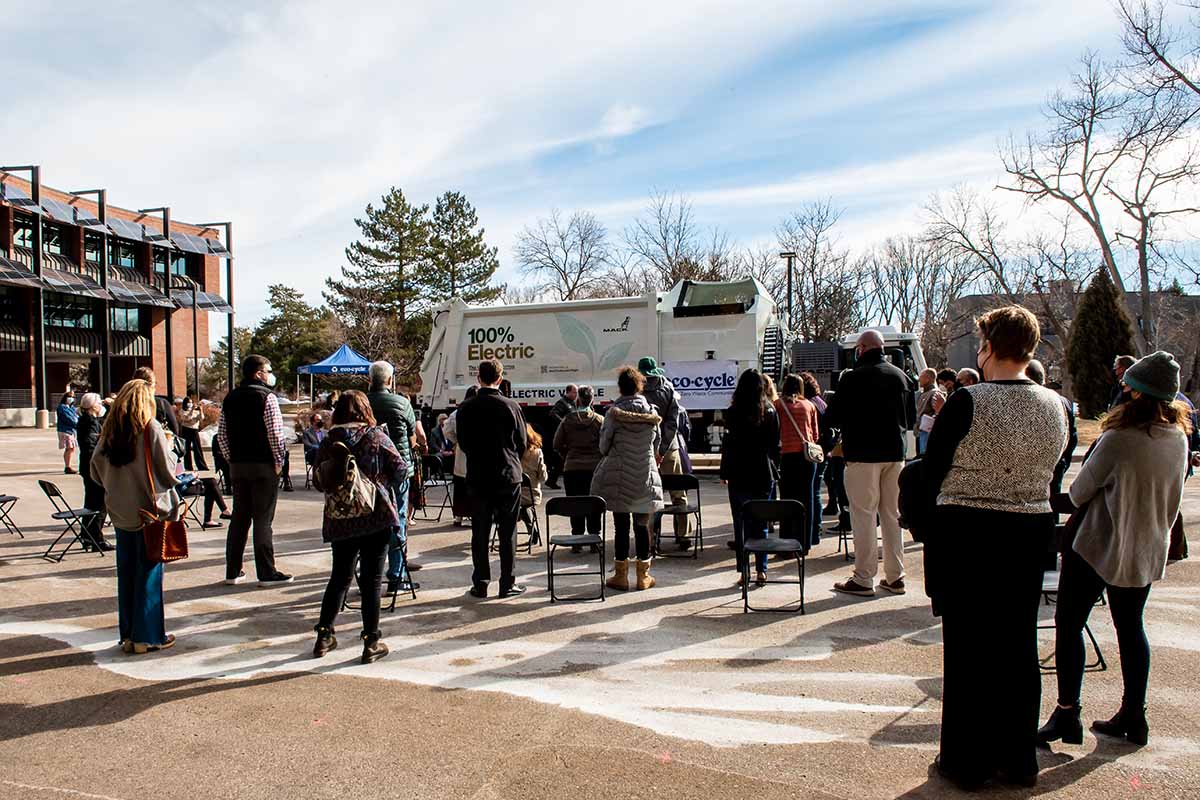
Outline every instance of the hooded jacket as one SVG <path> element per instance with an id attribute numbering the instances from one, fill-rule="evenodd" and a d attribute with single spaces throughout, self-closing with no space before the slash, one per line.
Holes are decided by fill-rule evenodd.
<path id="1" fill-rule="evenodd" d="M 630 395 L 619 398 L 605 415 L 600 433 L 599 450 L 603 456 L 596 468 L 591 485 L 591 493 L 605 499 L 608 511 L 618 513 L 650 514 L 662 506 L 662 486 L 655 456 L 660 447 L 660 426 L 663 421 L 656 413 L 646 398 L 640 395 Z"/>
<path id="2" fill-rule="evenodd" d="M 680 407 L 678 395 L 672 383 L 665 377 L 650 375 L 645 377 L 643 396 L 660 418 L 660 442 L 658 446 L 658 453 L 664 456 L 678 448 L 677 436 Z"/>
<path id="3" fill-rule="evenodd" d="M 565 416 L 556 431 L 553 444 L 555 450 L 564 460 L 564 471 L 594 471 L 601 458 L 599 444 L 603 418 L 590 407 L 585 409 L 578 409 Z"/>

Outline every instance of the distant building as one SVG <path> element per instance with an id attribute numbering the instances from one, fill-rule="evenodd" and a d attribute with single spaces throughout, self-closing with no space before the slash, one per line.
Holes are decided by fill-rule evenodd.
<path id="1" fill-rule="evenodd" d="M 1200 296 L 1168 292 L 1153 292 L 1151 296 L 1158 330 L 1157 347 L 1173 353 L 1181 366 L 1181 385 L 1186 388 L 1191 381 L 1193 394 L 1200 387 L 1195 384 L 1200 382 Z M 979 343 L 974 320 L 986 310 L 1008 303 L 1004 296 L 993 294 L 977 294 L 960 297 L 950 305 L 948 316 L 952 326 L 947 350 L 948 366 L 954 369 L 975 366 Z M 1039 348 L 1038 357 L 1045 363 L 1052 381 L 1060 381 L 1065 369 L 1065 343 L 1059 342 L 1047 317 L 1042 298 L 1031 294 L 1018 296 L 1018 301 L 1037 315 L 1041 324 L 1044 342 Z M 1068 324 L 1073 315 L 1074 305 L 1083 294 L 1080 290 L 1073 293 L 1059 291 L 1054 294 L 1053 307 L 1057 315 Z M 1130 291 L 1126 296 L 1135 317 L 1133 321 L 1136 326 L 1142 325 L 1140 294 Z"/>
<path id="2" fill-rule="evenodd" d="M 178 396 L 187 392 L 188 367 L 209 356 L 210 312 L 233 314 L 231 305 L 220 293 L 221 260 L 233 258 L 216 229 L 175 221 L 167 208 L 141 213 L 109 205 L 99 190 L 75 195 L 34 183 L 41 171 L 24 167 L 25 178 L 0 170 L 0 425 L 34 425 L 40 410 L 53 411 L 72 376 L 86 375 L 88 388 L 102 393 L 118 389 L 140 365 L 154 369 L 162 395 Z"/>

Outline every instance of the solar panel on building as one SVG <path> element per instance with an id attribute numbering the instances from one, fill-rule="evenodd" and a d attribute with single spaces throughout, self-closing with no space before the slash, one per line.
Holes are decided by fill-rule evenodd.
<path id="1" fill-rule="evenodd" d="M 172 241 L 178 248 L 186 251 L 206 255 L 210 253 L 205 239 L 190 234 L 178 232 L 172 232 L 171 237 Z"/>
<path id="2" fill-rule="evenodd" d="M 44 282 L 39 280 L 37 276 L 22 263 L 0 256 L 0 284 L 33 288 L 45 287 Z"/>
<path id="3" fill-rule="evenodd" d="M 117 236 L 139 242 L 144 241 L 144 226 L 139 223 L 134 223 L 124 219 L 115 217 L 110 217 L 107 221 L 109 226 Z"/>

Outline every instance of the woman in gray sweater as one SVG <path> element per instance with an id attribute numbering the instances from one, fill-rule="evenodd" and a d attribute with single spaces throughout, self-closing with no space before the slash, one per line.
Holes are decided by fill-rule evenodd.
<path id="1" fill-rule="evenodd" d="M 1131 391 L 1131 400 L 1114 408 L 1102 422 L 1102 434 L 1070 488 L 1071 501 L 1084 513 L 1073 542 L 1064 552 L 1055 619 L 1058 704 L 1049 721 L 1039 730 L 1039 741 L 1082 744 L 1081 693 L 1084 663 L 1083 628 L 1093 607 L 1106 590 L 1118 641 L 1124 690 L 1121 708 L 1112 719 L 1093 722 L 1092 730 L 1143 745 L 1148 741 L 1148 726 L 1145 713 L 1150 653 L 1142 619 L 1151 583 L 1164 577 L 1171 526 L 1179 512 L 1188 460 L 1189 409 L 1175 398 L 1179 388 L 1179 366 L 1170 354 L 1159 351 L 1129 366 L 1122 380 Z"/>

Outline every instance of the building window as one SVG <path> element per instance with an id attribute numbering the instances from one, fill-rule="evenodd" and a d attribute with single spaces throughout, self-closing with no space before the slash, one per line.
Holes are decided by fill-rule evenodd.
<path id="1" fill-rule="evenodd" d="M 115 266 L 130 268 L 135 268 L 136 264 L 136 252 L 133 244 L 120 240 L 114 239 L 110 241 L 110 263 Z"/>
<path id="2" fill-rule="evenodd" d="M 112 331 L 122 331 L 135 333 L 139 332 L 139 309 L 127 307 L 114 307 L 110 309 L 110 322 Z"/>
<path id="3" fill-rule="evenodd" d="M 49 291 L 44 294 L 44 317 L 46 325 L 74 328 L 86 328 L 90 329 L 94 327 L 94 314 L 92 301 L 88 298 L 72 296 Z"/>
<path id="4" fill-rule="evenodd" d="M 29 249 L 33 249 L 33 222 L 31 218 L 21 214 L 14 214 L 13 231 L 13 242 L 14 246 Z"/>
<path id="5" fill-rule="evenodd" d="M 44 223 L 42 233 L 43 243 L 43 247 L 46 252 L 56 254 L 63 254 L 64 245 L 66 238 L 60 226 L 47 224 Z"/>
<path id="6" fill-rule="evenodd" d="M 155 273 L 162 275 L 166 274 L 167 260 L 167 254 L 162 248 L 152 248 L 153 252 L 153 260 Z"/>
<path id="7" fill-rule="evenodd" d="M 185 253 L 176 253 L 172 258 L 172 274 L 177 275 L 186 276 L 190 275 L 189 267 L 189 259 Z"/>
<path id="8" fill-rule="evenodd" d="M 100 234 L 88 232 L 85 232 L 84 246 L 85 256 L 85 261 L 91 262 L 98 265 L 102 263 L 101 253 L 102 245 L 102 238 Z"/>
<path id="9" fill-rule="evenodd" d="M 24 322 L 24 317 L 23 310 L 24 304 L 19 300 L 16 289 L 6 286 L 0 286 L 0 322 Z"/>

